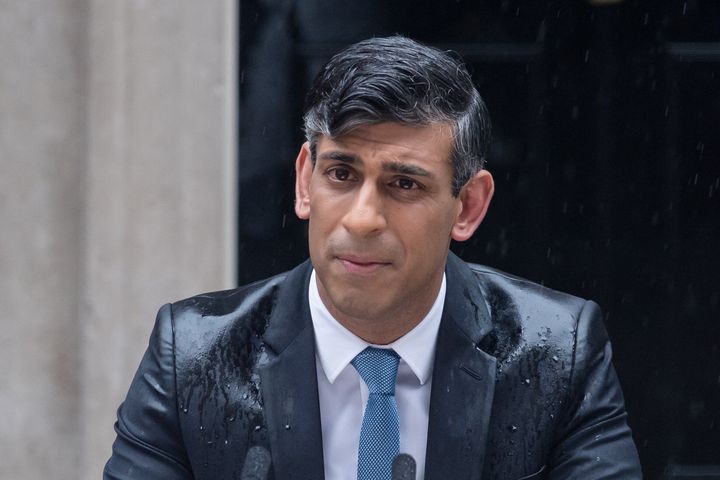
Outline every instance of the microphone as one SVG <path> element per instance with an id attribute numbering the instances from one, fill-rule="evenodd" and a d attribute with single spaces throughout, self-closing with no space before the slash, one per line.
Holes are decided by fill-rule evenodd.
<path id="1" fill-rule="evenodd" d="M 241 480 L 266 480 L 271 464 L 271 457 L 270 453 L 265 447 L 255 445 L 249 449 L 246 455 L 241 474 Z"/>
<path id="2" fill-rule="evenodd" d="M 416 480 L 416 463 L 412 456 L 408 454 L 402 453 L 395 457 L 392 464 L 391 477 L 392 480 Z"/>

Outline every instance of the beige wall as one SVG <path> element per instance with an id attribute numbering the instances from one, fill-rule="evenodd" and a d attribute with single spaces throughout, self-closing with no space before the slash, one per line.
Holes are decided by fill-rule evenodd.
<path id="1" fill-rule="evenodd" d="M 145 346 L 159 304 L 202 291 L 231 287 L 234 283 L 235 141 L 235 98 L 236 6 L 234 1 L 143 0 L 0 0 L 0 199 L 0 417 L 0 479 L 70 478 L 97 479 L 112 444 L 114 415 Z"/>
<path id="2" fill-rule="evenodd" d="M 1 479 L 69 478 L 78 461 L 79 417 L 80 322 L 77 315 L 81 280 L 85 132 L 85 117 L 82 99 L 84 87 L 85 9 L 82 1 L 45 2 L 30 0 L 0 3 L 0 167 L 0 377 L 0 475 Z"/>

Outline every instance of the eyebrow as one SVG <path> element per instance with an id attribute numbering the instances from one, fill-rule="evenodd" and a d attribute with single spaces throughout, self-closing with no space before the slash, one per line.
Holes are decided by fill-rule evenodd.
<path id="1" fill-rule="evenodd" d="M 433 177 L 433 174 L 427 170 L 421 167 L 415 165 L 398 162 L 384 162 L 382 165 L 384 171 L 408 175 L 428 177 Z"/>
<path id="2" fill-rule="evenodd" d="M 338 161 L 349 164 L 362 163 L 360 159 L 355 155 L 343 152 L 335 151 L 321 153 L 318 157 L 318 159 L 323 160 L 329 160 Z"/>
<path id="3" fill-rule="evenodd" d="M 382 162 L 382 169 L 387 172 L 432 178 L 434 177 L 433 173 L 423 168 L 416 165 L 408 164 L 401 162 L 392 161 Z M 354 154 L 337 151 L 332 151 L 328 152 L 324 152 L 318 156 L 319 159 L 337 161 L 349 164 L 362 164 L 362 160 Z"/>

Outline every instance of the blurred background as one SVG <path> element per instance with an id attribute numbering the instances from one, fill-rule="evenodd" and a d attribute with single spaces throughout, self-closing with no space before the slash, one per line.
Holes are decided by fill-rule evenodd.
<path id="1" fill-rule="evenodd" d="M 302 138 L 300 111 L 305 91 L 320 66 L 343 46 L 368 37 L 400 33 L 465 57 L 494 122 L 494 140 L 488 166 L 496 180 L 496 194 L 487 219 L 470 241 L 452 246 L 464 259 L 492 266 L 601 303 L 646 479 L 720 479 L 720 257 L 717 253 L 720 215 L 720 1 L 520 1 L 240 0 L 189 1 L 0 0 L 0 306 L 3 311 L 0 353 L 0 478 L 98 478 L 113 437 L 114 411 L 128 387 L 160 304 L 199 292 L 231 287 L 286 270 L 307 257 L 305 228 L 292 211 L 293 162 Z"/>

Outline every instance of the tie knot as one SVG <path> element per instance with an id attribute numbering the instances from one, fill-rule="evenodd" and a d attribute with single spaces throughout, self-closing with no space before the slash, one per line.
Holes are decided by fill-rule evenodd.
<path id="1" fill-rule="evenodd" d="M 357 355 L 353 360 L 352 364 L 367 385 L 370 394 L 377 394 L 394 395 L 395 389 L 395 384 L 399 361 L 399 357 L 395 351 L 391 349 L 368 347 Z"/>

